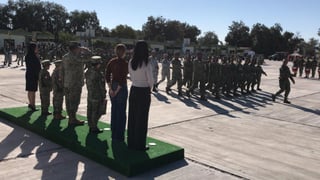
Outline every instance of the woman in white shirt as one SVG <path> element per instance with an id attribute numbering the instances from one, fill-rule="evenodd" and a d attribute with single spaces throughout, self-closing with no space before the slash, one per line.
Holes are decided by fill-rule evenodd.
<path id="1" fill-rule="evenodd" d="M 134 49 L 133 58 L 129 62 L 128 66 L 130 77 L 132 84 L 130 91 L 129 98 L 129 104 L 128 127 L 128 135 L 127 140 L 129 149 L 144 151 L 148 149 L 146 145 L 147 132 L 148 126 L 148 118 L 151 101 L 151 89 L 153 86 L 153 82 L 152 69 L 151 64 L 148 59 L 148 44 L 144 41 L 138 41 Z"/>

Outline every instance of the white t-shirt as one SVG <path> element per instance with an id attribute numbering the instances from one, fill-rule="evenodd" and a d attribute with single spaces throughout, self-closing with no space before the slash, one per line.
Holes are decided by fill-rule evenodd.
<path id="1" fill-rule="evenodd" d="M 132 82 L 132 86 L 139 87 L 148 87 L 152 88 L 154 83 L 153 77 L 152 74 L 152 66 L 150 62 L 146 65 L 144 62 L 141 67 L 139 67 L 135 70 L 133 70 L 131 66 L 131 61 L 133 60 L 130 60 L 128 64 L 128 68 L 130 76 L 130 78 Z"/>

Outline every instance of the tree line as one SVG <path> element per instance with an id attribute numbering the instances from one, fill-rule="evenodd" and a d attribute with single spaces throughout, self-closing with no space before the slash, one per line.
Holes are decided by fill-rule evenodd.
<path id="1" fill-rule="evenodd" d="M 151 16 L 147 18 L 147 22 L 143 24 L 141 30 L 136 30 L 129 26 L 120 24 L 111 30 L 100 25 L 99 20 L 95 11 L 91 12 L 75 10 L 68 13 L 65 7 L 57 3 L 37 0 L 28 1 L 26 0 L 13 1 L 9 0 L 7 4 L 0 5 L 0 29 L 23 29 L 28 32 L 37 31 L 48 31 L 55 35 L 57 41 L 62 39 L 67 34 L 73 35 L 79 31 L 84 31 L 87 29 L 94 29 L 96 36 L 103 37 L 111 37 L 137 39 L 143 39 L 153 41 L 163 42 L 172 41 L 178 43 L 182 43 L 184 38 L 189 38 L 191 43 L 197 46 L 204 46 L 211 47 L 223 44 L 214 31 L 205 32 L 201 37 L 201 31 L 197 26 L 175 20 L 167 19 L 161 16 L 157 17 Z M 269 55 L 275 52 L 280 51 L 292 52 L 295 50 L 300 50 L 300 53 L 313 56 L 316 48 L 320 42 L 312 37 L 309 41 L 305 41 L 299 34 L 286 31 L 284 32 L 280 24 L 276 22 L 273 26 L 268 27 L 263 24 L 259 23 L 254 24 L 251 29 L 241 21 L 233 21 L 228 29 L 228 33 L 224 40 L 226 45 L 240 47 L 250 47 L 259 54 Z M 317 34 L 320 36 L 320 27 Z"/>

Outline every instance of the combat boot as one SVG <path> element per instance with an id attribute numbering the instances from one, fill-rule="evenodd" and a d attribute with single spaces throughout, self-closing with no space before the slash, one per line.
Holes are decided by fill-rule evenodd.
<path id="1" fill-rule="evenodd" d="M 156 85 L 154 85 L 152 91 L 154 92 L 158 92 L 158 91 L 156 87 Z"/>
<path id="2" fill-rule="evenodd" d="M 54 119 L 57 120 L 61 120 L 67 118 L 63 116 L 59 113 L 56 114 L 54 114 Z"/>
<path id="3" fill-rule="evenodd" d="M 75 113 L 69 113 L 69 119 L 68 124 L 69 126 L 73 126 L 84 125 L 84 121 L 79 121 L 81 120 L 76 119 L 76 117 Z"/>
<path id="4" fill-rule="evenodd" d="M 291 104 L 291 102 L 286 99 L 284 99 L 284 103 L 289 104 Z"/>

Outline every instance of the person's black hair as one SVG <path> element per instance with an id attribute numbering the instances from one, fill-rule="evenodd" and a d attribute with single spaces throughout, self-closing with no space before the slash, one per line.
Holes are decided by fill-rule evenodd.
<path id="1" fill-rule="evenodd" d="M 32 55 L 36 54 L 35 53 L 35 50 L 37 46 L 37 45 L 38 44 L 31 42 L 28 47 L 28 51 L 27 54 Z"/>
<path id="2" fill-rule="evenodd" d="M 144 62 L 147 66 L 148 62 L 149 53 L 148 50 L 148 45 L 145 41 L 141 40 L 139 40 L 136 44 L 134 49 L 133 56 L 131 63 L 131 66 L 133 70 L 136 70 L 137 68 L 142 66 Z"/>

